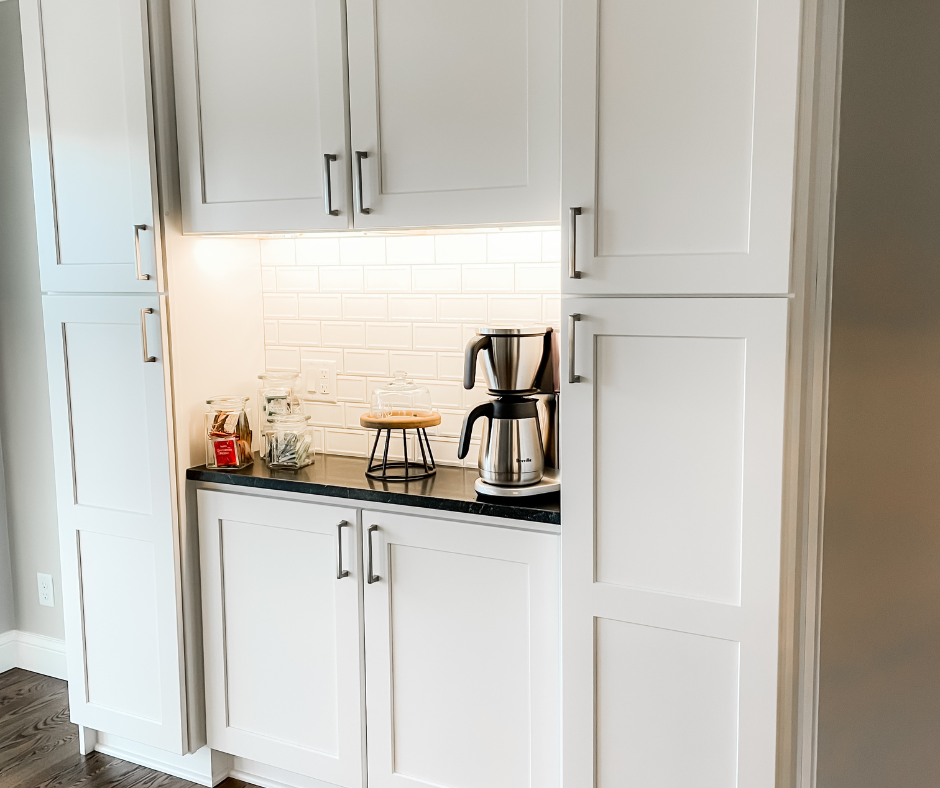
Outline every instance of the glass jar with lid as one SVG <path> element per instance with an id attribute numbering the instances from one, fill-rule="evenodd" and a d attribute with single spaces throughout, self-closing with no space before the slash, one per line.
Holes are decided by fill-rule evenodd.
<path id="1" fill-rule="evenodd" d="M 263 444 L 262 455 L 270 468 L 298 469 L 313 464 L 315 459 L 313 431 L 309 423 L 309 417 L 299 414 L 272 415 L 264 426 L 262 436 Z"/>
<path id="2" fill-rule="evenodd" d="M 269 372 L 257 376 L 261 382 L 258 398 L 259 425 L 263 426 L 271 418 L 275 416 L 301 412 L 298 395 L 298 388 L 299 374 L 291 372 Z"/>
<path id="3" fill-rule="evenodd" d="M 232 470 L 246 467 L 253 462 L 251 449 L 252 435 L 245 407 L 249 397 L 245 396 L 216 396 L 207 400 L 208 410 L 206 417 L 206 466 L 211 469 L 227 469 Z"/>
<path id="4" fill-rule="evenodd" d="M 391 382 L 376 387 L 372 393 L 370 414 L 373 418 L 416 417 L 427 416 L 434 412 L 431 402 L 430 390 L 425 386 L 417 384 L 407 377 L 407 372 L 399 370 L 394 372 L 394 378 Z"/>

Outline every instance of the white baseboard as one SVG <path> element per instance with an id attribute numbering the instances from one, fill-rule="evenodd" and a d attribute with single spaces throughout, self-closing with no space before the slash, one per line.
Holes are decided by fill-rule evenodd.
<path id="1" fill-rule="evenodd" d="M 209 787 L 216 785 L 228 777 L 232 759 L 224 753 L 211 751 L 207 746 L 190 755 L 179 755 L 115 736 L 99 732 L 95 748 L 98 752 L 201 785 Z"/>
<path id="2" fill-rule="evenodd" d="M 60 679 L 67 679 L 67 666 L 65 641 L 50 637 L 13 630 L 0 635 L 0 673 L 16 667 Z"/>

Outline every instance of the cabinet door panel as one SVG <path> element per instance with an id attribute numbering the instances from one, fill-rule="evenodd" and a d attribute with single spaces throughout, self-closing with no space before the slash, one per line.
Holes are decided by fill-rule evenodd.
<path id="1" fill-rule="evenodd" d="M 174 69 L 176 78 L 181 187 L 185 232 L 233 232 L 344 229 L 349 225 L 347 178 L 344 36 L 343 5 L 331 0 L 283 0 L 277 3 L 260 3 L 254 0 L 173 0 Z M 337 156 L 331 167 L 331 202 L 335 215 L 328 214 L 324 197 L 324 153 Z"/>
<path id="2" fill-rule="evenodd" d="M 362 786 L 362 703 L 360 687 L 360 633 L 357 516 L 356 510 L 199 490 L 198 501 L 206 671 L 208 744 L 213 748 L 349 788 Z M 337 540 L 342 540 L 344 577 L 337 578 Z"/>
<path id="3" fill-rule="evenodd" d="M 707 3 L 673 0 L 660 3 L 576 0 L 565 5 L 563 25 L 563 175 L 564 247 L 576 222 L 576 262 L 582 278 L 565 280 L 566 293 L 784 293 L 788 291 L 799 45 L 799 3 L 792 0 L 719 0 Z M 568 208 L 579 207 L 583 213 L 572 220 Z"/>
<path id="4" fill-rule="evenodd" d="M 362 162 L 363 204 L 370 212 L 355 215 L 356 227 L 455 225 L 558 221 L 559 8 L 556 0 L 523 0 L 441 3 L 430 0 L 349 0 L 350 108 L 352 147 L 369 155 Z"/>
<path id="5" fill-rule="evenodd" d="M 166 396 L 160 320 L 164 300 L 154 296 L 117 296 L 58 295 L 43 297 L 53 434 L 69 681 L 70 717 L 75 723 L 167 750 L 183 752 L 187 738 L 184 682 L 181 672 L 181 613 L 176 566 L 176 528 L 166 412 Z M 146 321 L 147 339 L 143 337 L 142 320 Z"/>
<path id="6" fill-rule="evenodd" d="M 566 312 L 582 316 L 575 326 L 575 371 L 581 380 L 563 385 L 562 440 L 567 461 L 563 499 L 564 732 L 566 782 L 583 785 L 593 773 L 597 786 L 645 784 L 759 787 L 773 783 L 775 766 L 778 621 L 787 299 L 600 299 L 565 300 Z"/>
<path id="7" fill-rule="evenodd" d="M 515 788 L 522 785 L 558 786 L 557 536 L 370 512 L 363 513 L 365 549 L 370 550 L 369 526 L 378 525 L 371 537 L 372 565 L 380 580 L 366 586 L 367 703 L 369 710 L 369 784 L 383 788 L 422 786 Z"/>
<path id="8" fill-rule="evenodd" d="M 149 57 L 149 28 L 146 3 L 139 0 L 20 0 L 42 288 L 48 291 L 155 291 L 161 274 L 156 185 Z M 149 274 L 149 280 L 137 278 L 138 243 L 141 274 Z"/>

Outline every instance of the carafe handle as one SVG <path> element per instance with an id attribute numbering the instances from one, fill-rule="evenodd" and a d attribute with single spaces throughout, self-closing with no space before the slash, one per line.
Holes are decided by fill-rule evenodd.
<path id="1" fill-rule="evenodd" d="M 466 457 L 469 451 L 470 444 L 473 426 L 476 420 L 481 417 L 486 417 L 492 419 L 494 411 L 494 406 L 492 401 L 487 401 L 477 405 L 466 414 L 462 427 L 457 454 L 458 459 L 462 459 Z"/>
<path id="2" fill-rule="evenodd" d="M 475 385 L 477 358 L 480 350 L 488 347 L 490 340 L 489 336 L 483 335 L 478 335 L 468 343 L 465 353 L 464 388 L 468 390 L 472 389 Z"/>

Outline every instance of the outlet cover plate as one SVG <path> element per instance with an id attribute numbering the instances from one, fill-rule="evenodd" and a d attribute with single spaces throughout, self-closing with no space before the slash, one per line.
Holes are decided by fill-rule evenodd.
<path id="1" fill-rule="evenodd" d="M 52 575 L 41 573 L 37 573 L 37 577 L 39 597 L 39 603 L 44 606 L 55 607 L 55 600 L 53 580 Z"/>
<path id="2" fill-rule="evenodd" d="M 337 403 L 337 362 L 330 360 L 303 360 L 301 367 L 301 398 L 308 401 L 316 402 Z"/>

